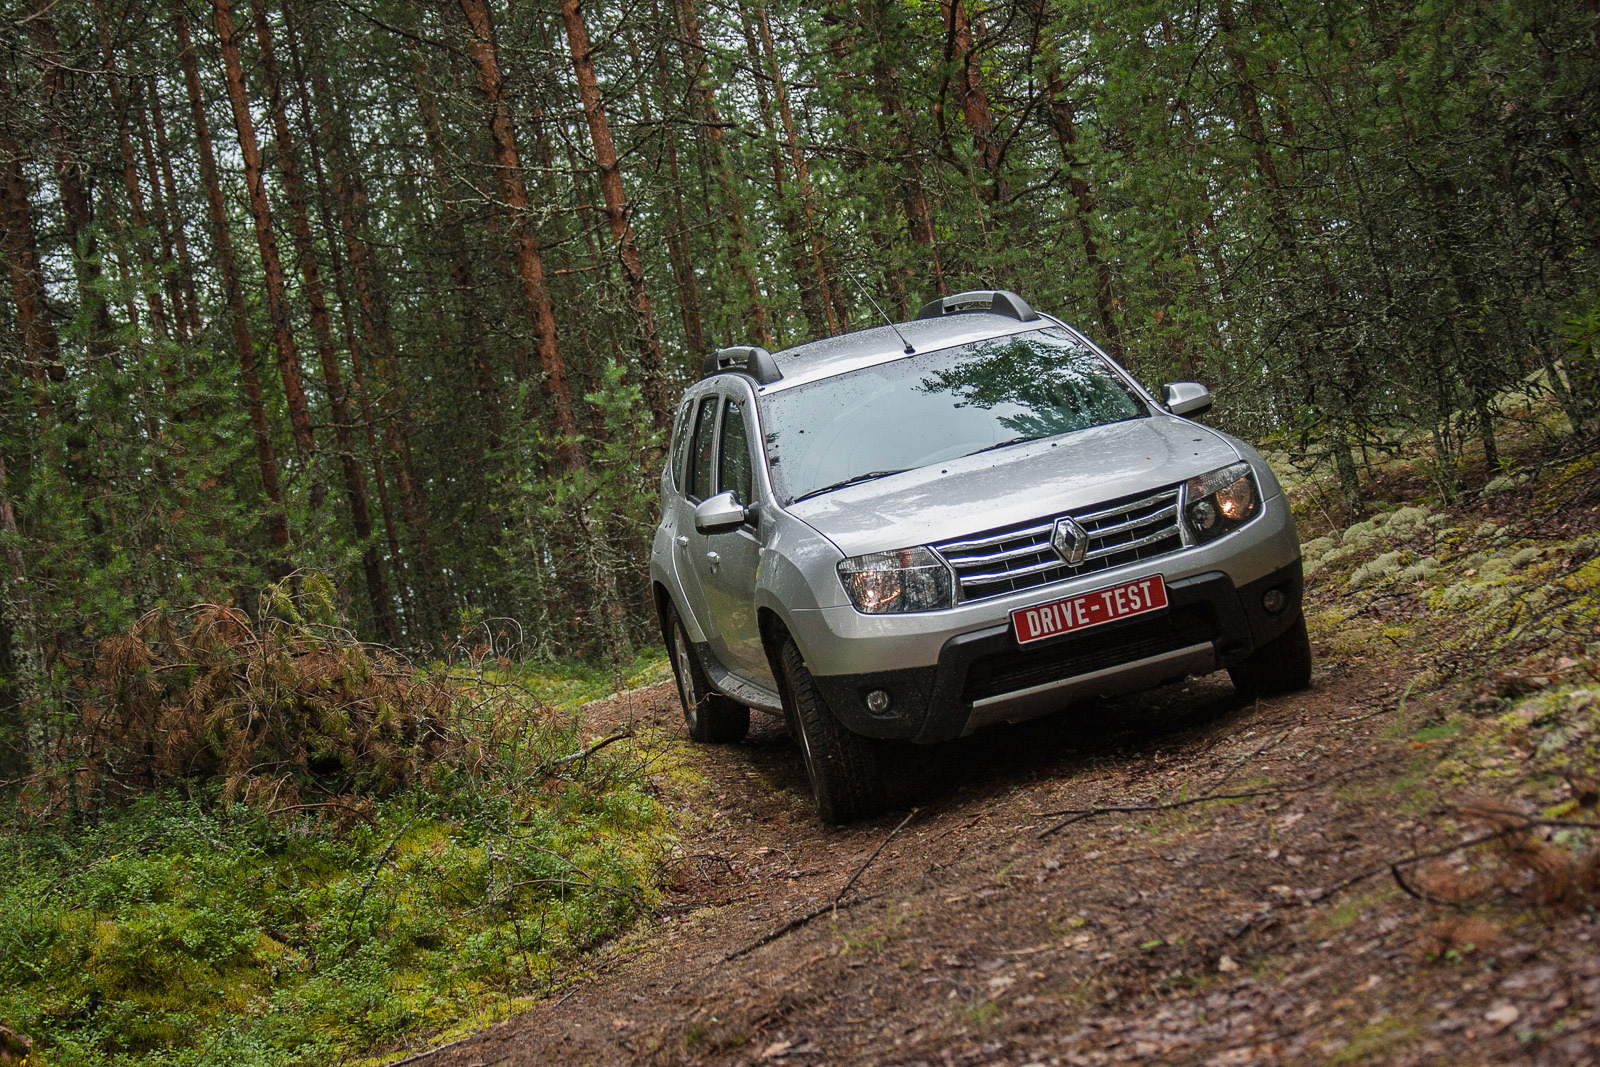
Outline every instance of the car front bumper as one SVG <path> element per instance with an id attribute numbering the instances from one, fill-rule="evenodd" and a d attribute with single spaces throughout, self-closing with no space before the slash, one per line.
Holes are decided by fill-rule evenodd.
<path id="1" fill-rule="evenodd" d="M 1303 569 L 1297 553 L 1293 561 L 1239 585 L 1226 571 L 1216 570 L 1167 580 L 1167 609 L 1023 646 L 1018 645 L 1009 619 L 945 639 L 932 665 L 887 670 L 812 675 L 832 711 L 847 728 L 867 736 L 932 743 L 964 736 L 991 723 L 1020 721 L 1058 710 L 1075 700 L 1120 695 L 1233 665 L 1289 628 L 1301 615 Z M 1283 592 L 1286 606 L 1275 614 L 1262 607 L 1263 594 L 1274 588 Z M 876 689 L 889 694 L 889 705 L 881 714 L 868 710 L 865 697 Z"/>

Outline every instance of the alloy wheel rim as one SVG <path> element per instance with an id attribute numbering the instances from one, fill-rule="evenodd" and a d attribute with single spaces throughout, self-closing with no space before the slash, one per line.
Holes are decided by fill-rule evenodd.
<path id="1" fill-rule="evenodd" d="M 697 725 L 698 709 L 698 696 L 694 692 L 692 666 L 683 632 L 681 622 L 674 627 L 674 652 L 677 663 L 677 678 L 680 695 L 680 700 L 683 705 L 685 716 L 691 728 Z"/>

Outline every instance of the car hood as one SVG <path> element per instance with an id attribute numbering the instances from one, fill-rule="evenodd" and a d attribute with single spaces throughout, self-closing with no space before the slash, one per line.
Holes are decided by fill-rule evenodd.
<path id="1" fill-rule="evenodd" d="M 1171 484 L 1240 460 L 1239 452 L 1220 434 L 1191 422 L 1158 414 L 981 453 L 846 487 L 789 506 L 787 510 L 833 541 L 847 556 L 944 541 L 1019 522 L 1078 509 Z"/>

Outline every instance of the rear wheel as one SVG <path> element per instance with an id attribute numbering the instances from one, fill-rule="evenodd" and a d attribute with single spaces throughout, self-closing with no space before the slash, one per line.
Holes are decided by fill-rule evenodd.
<path id="1" fill-rule="evenodd" d="M 690 738 L 698 742 L 735 742 L 743 739 L 748 731 L 750 712 L 748 708 L 715 691 L 711 686 L 691 643 L 681 619 L 673 607 L 669 621 L 672 665 Z"/>
<path id="2" fill-rule="evenodd" d="M 785 637 L 778 655 L 784 683 L 783 697 L 789 725 L 800 746 L 820 819 L 837 824 L 880 813 L 887 804 L 879 773 L 877 745 L 874 741 L 845 729 L 827 708 L 795 643 Z"/>
<path id="3" fill-rule="evenodd" d="M 1245 660 L 1228 670 L 1238 692 L 1246 697 L 1271 696 L 1309 688 L 1312 672 L 1312 656 L 1305 619 L 1302 615 L 1282 634 L 1262 645 Z"/>

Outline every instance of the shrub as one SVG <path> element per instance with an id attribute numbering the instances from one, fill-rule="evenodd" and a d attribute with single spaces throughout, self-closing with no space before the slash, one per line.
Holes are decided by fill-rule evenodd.
<path id="1" fill-rule="evenodd" d="M 128 632 L 101 640 L 92 671 L 79 685 L 77 725 L 57 745 L 58 770 L 46 774 L 31 800 L 40 812 L 87 811 L 155 790 L 221 784 L 223 802 L 238 798 L 275 807 L 297 806 L 307 797 L 380 797 L 405 789 L 428 775 L 439 759 L 472 760 L 477 748 L 454 724 L 458 694 L 439 679 L 355 639 L 333 619 L 331 586 L 319 575 L 301 575 L 297 593 L 285 582 L 268 588 L 256 619 L 231 606 L 205 604 L 142 616 Z"/>

